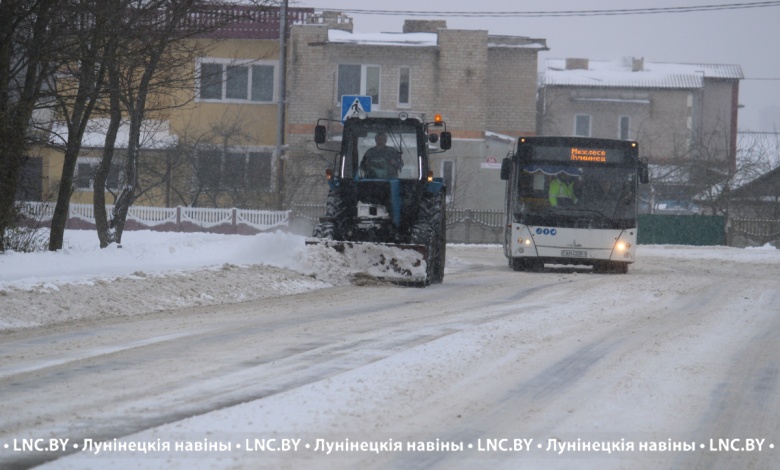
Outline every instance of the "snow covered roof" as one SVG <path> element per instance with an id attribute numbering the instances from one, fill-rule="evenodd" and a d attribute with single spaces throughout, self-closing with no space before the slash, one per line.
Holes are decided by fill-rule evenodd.
<path id="1" fill-rule="evenodd" d="M 328 30 L 328 40 L 333 43 L 357 44 L 362 45 L 402 46 L 417 47 L 435 47 L 438 43 L 438 34 L 426 32 L 405 33 L 395 32 L 369 33 L 351 33 L 343 30 L 332 29 Z M 537 39 L 520 36 L 494 36 L 488 35 L 488 48 L 519 48 L 541 50 L 547 50 L 546 41 L 542 39 Z"/>
<path id="2" fill-rule="evenodd" d="M 545 39 L 533 38 L 521 36 L 488 35 L 488 48 L 516 48 L 533 49 L 543 51 L 549 50 Z"/>
<path id="3" fill-rule="evenodd" d="M 579 86 L 600 87 L 697 89 L 702 87 L 704 79 L 715 79 L 738 80 L 744 78 L 741 67 L 737 65 L 707 64 L 688 64 L 649 62 L 639 59 L 640 68 L 635 71 L 635 60 L 606 61 L 581 59 L 577 61 L 585 67 L 567 69 L 566 59 L 547 59 L 542 81 L 544 86 Z"/>
<path id="4" fill-rule="evenodd" d="M 150 149 L 158 149 L 174 145 L 177 141 L 177 136 L 170 134 L 168 121 L 162 121 L 146 120 L 142 125 L 140 142 L 143 148 Z M 105 143 L 106 130 L 109 123 L 108 119 L 95 119 L 88 122 L 82 141 L 82 148 L 102 148 Z M 50 142 L 54 144 L 64 144 L 68 138 L 68 128 L 64 122 L 56 122 L 52 127 Z M 128 122 L 123 122 L 118 132 L 115 144 L 116 148 L 127 148 L 129 140 L 129 126 Z"/>
<path id="5" fill-rule="evenodd" d="M 369 45 L 406 46 L 437 46 L 438 35 L 435 33 L 351 33 L 346 31 L 332 29 L 328 30 L 329 42 L 338 43 Z"/>
<path id="6" fill-rule="evenodd" d="M 485 131 L 485 137 L 492 138 L 496 140 L 512 144 L 517 140 L 517 138 L 509 135 L 494 132 L 490 131 Z"/>

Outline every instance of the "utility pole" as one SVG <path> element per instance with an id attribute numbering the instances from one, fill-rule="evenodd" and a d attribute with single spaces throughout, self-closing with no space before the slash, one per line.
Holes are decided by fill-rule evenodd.
<path id="1" fill-rule="evenodd" d="M 278 107 L 276 148 L 277 178 L 277 195 L 278 199 L 277 204 L 279 210 L 283 210 L 285 194 L 284 182 L 285 166 L 283 155 L 285 125 L 286 91 L 287 47 L 286 43 L 287 27 L 287 12 L 288 0 L 284 0 L 280 5 L 279 66 L 279 84 Z"/>

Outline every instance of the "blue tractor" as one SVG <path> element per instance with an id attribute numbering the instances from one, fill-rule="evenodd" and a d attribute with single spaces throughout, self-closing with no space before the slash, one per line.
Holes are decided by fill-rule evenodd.
<path id="1" fill-rule="evenodd" d="M 346 118 L 340 136 L 341 142 L 332 167 L 325 171 L 329 187 L 325 215 L 314 228 L 312 238 L 307 239 L 307 244 L 324 246 L 360 260 L 366 274 L 403 284 L 422 286 L 442 282 L 444 274 L 446 239 L 445 197 L 446 189 L 442 178 L 434 178 L 428 154 L 446 151 L 451 147 L 451 134 L 438 114 L 431 123 L 409 113 L 363 112 Z M 320 119 L 315 130 L 315 141 L 320 149 L 328 142 L 328 131 L 324 123 L 331 121 L 337 128 L 342 122 Z"/>

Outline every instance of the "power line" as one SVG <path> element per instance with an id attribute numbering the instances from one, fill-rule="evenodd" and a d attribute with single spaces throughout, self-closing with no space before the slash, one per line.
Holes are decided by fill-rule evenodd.
<path id="1" fill-rule="evenodd" d="M 585 10 L 541 11 L 504 11 L 500 12 L 434 11 L 415 11 L 407 10 L 403 11 L 381 10 L 347 9 L 334 9 L 346 13 L 359 14 L 416 17 L 414 16 L 453 17 L 559 17 L 584 16 L 608 16 L 631 15 L 664 14 L 747 9 L 774 7 L 780 6 L 780 1 L 765 1 L 761 2 L 737 3 L 691 6 L 652 8 L 620 9 Z"/>

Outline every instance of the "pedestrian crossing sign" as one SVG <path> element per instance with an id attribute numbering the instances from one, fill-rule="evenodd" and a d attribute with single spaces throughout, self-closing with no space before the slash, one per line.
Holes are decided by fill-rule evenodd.
<path id="1" fill-rule="evenodd" d="M 343 123 L 347 118 L 358 115 L 361 112 L 371 112 L 371 96 L 355 95 L 343 95 L 341 102 L 341 119 Z"/>

